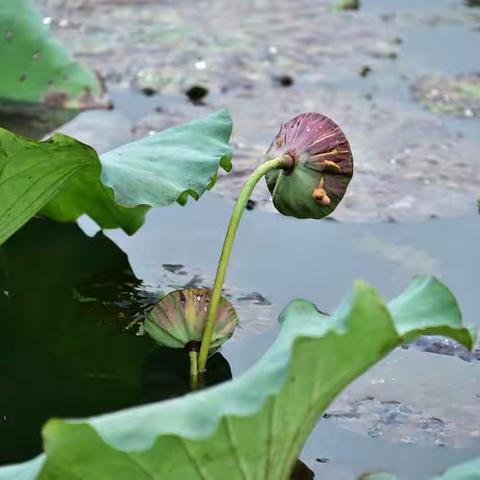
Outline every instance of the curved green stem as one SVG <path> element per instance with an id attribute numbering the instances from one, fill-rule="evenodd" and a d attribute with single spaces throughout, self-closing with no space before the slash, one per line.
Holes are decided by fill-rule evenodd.
<path id="1" fill-rule="evenodd" d="M 234 240 L 241 218 L 251 194 L 259 180 L 268 172 L 275 169 L 285 168 L 289 166 L 290 157 L 279 157 L 264 163 L 255 170 L 246 182 L 234 207 L 226 234 L 221 254 L 218 265 L 206 322 L 203 334 L 198 363 L 199 371 L 204 371 L 206 368 L 206 364 L 219 304 L 227 267 Z"/>

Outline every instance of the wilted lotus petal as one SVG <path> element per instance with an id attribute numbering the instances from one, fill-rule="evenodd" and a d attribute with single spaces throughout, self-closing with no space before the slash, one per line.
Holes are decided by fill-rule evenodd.
<path id="1" fill-rule="evenodd" d="M 211 293 L 209 289 L 190 288 L 171 292 L 160 300 L 148 314 L 145 323 L 145 330 L 159 345 L 176 348 L 182 348 L 188 345 L 189 348 L 196 349 L 200 344 L 208 310 Z M 238 317 L 232 305 L 222 297 L 219 305 L 216 324 L 214 328 L 210 350 L 214 351 L 230 338 L 239 322 Z"/>
<path id="2" fill-rule="evenodd" d="M 323 115 L 316 113 L 304 113 L 283 124 L 280 130 L 266 154 L 268 160 L 282 156 L 290 156 L 292 161 L 292 167 L 289 171 L 281 170 L 273 170 L 266 174 L 266 180 L 276 208 L 282 214 L 299 218 L 311 218 L 320 219 L 333 212 L 343 197 L 353 173 L 353 158 L 349 144 L 342 130 L 331 120 Z"/>

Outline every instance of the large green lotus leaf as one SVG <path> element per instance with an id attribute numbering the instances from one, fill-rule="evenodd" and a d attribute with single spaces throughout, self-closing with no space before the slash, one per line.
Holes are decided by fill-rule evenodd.
<path id="1" fill-rule="evenodd" d="M 435 477 L 431 480 L 476 480 L 480 479 L 480 458 L 451 467 L 441 475 Z M 362 476 L 360 480 L 401 480 L 394 475 L 381 472 L 382 473 L 367 474 Z"/>
<path id="2" fill-rule="evenodd" d="M 160 132 L 101 155 L 100 159 L 103 167 L 102 180 L 104 184 L 113 188 L 117 202 L 125 206 L 148 205 L 156 207 L 162 207 L 177 201 L 181 204 L 185 203 L 189 195 L 197 199 L 208 189 L 214 185 L 219 166 L 228 172 L 232 169 L 232 149 L 228 142 L 232 131 L 232 123 L 228 110 L 222 109 L 204 118 Z"/>
<path id="3" fill-rule="evenodd" d="M 121 227 L 130 234 L 142 225 L 145 208 L 129 209 L 115 204 L 112 191 L 100 182 L 101 165 L 95 150 L 68 136 L 56 134 L 47 141 L 39 142 L 16 135 L 4 129 L 0 129 L 0 245 L 33 216 L 40 212 L 54 219 L 64 221 L 74 221 L 85 212 L 103 228 Z"/>
<path id="4" fill-rule="evenodd" d="M 295 300 L 286 307 L 280 317 L 282 329 L 274 344 L 254 367 L 233 381 L 171 401 L 152 404 L 84 420 L 50 420 L 43 429 L 45 454 L 33 463 L 1 469 L 0 479 L 26 478 L 55 479 L 185 479 L 234 480 L 257 479 L 284 480 L 288 478 L 294 462 L 310 432 L 329 404 L 348 384 L 399 344 L 408 333 L 402 326 L 402 334 L 397 329 L 397 315 L 402 313 L 401 308 L 392 314 L 374 289 L 363 282 L 357 282 L 353 292 L 330 317 L 322 315 L 313 304 L 305 300 Z M 438 296 L 437 288 L 443 288 L 447 301 L 457 303 L 446 288 L 438 281 L 432 279 L 430 286 L 422 289 L 422 297 L 433 309 L 421 311 L 420 317 L 410 319 L 413 332 L 422 324 L 422 333 L 433 334 L 461 328 L 461 319 L 452 305 L 444 311 L 443 324 L 436 321 L 429 328 L 428 317 L 436 319 L 445 304 L 438 305 L 430 301 L 429 295 Z M 471 347 L 473 339 L 464 331 L 465 346 Z M 412 287 L 407 294 L 415 299 L 416 292 Z"/>
<path id="5" fill-rule="evenodd" d="M 1 108 L 19 109 L 23 105 L 43 104 L 48 107 L 78 109 L 107 106 L 102 90 L 103 90 L 95 74 L 75 61 L 58 41 L 49 36 L 48 26 L 44 25 L 41 17 L 37 11 L 32 0 L 2 0 L 0 4 L 0 69 L 1 73 L 0 86 L 0 102 Z"/>
<path id="6" fill-rule="evenodd" d="M 455 466 L 447 470 L 444 474 L 437 477 L 433 480 L 478 480 L 480 477 L 480 459 L 476 459 L 471 461 Z"/>
<path id="7" fill-rule="evenodd" d="M 445 318 L 462 318 L 462 314 L 452 292 L 435 278 L 426 276 L 419 276 L 414 279 L 406 290 L 389 304 L 389 309 L 396 321 L 396 328 L 406 342 L 420 335 L 427 334 L 435 326 L 438 334 L 451 337 L 460 343 L 467 344 L 474 336 L 476 331 L 475 327 L 465 328 L 459 323 L 446 323 Z"/>
<path id="8" fill-rule="evenodd" d="M 88 214 L 101 228 L 113 228 L 120 227 L 132 235 L 143 223 L 145 214 L 149 207 L 162 207 L 177 201 L 184 205 L 188 194 L 197 199 L 214 184 L 219 166 L 231 170 L 231 148 L 228 143 L 232 126 L 230 116 L 226 110 L 221 110 L 205 118 L 164 131 L 118 148 L 99 157 L 92 148 L 68 136 L 56 134 L 47 141 L 39 142 L 16 135 L 0 128 L 0 244 L 38 212 L 58 221 L 75 221 L 81 214 Z"/>

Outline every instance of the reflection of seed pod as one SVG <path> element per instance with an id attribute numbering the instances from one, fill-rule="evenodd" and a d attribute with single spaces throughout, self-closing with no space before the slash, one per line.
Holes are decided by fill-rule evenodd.
<path id="1" fill-rule="evenodd" d="M 171 292 L 159 301 L 148 314 L 145 323 L 145 330 L 159 345 L 175 348 L 182 348 L 188 345 L 188 349 L 198 349 L 200 344 L 207 316 L 211 293 L 209 289 L 190 288 Z M 230 338 L 239 322 L 238 317 L 232 305 L 222 297 L 219 305 L 216 324 L 214 328 L 210 349 L 212 353 Z"/>
<path id="2" fill-rule="evenodd" d="M 353 158 L 349 144 L 342 130 L 331 120 L 323 115 L 316 113 L 304 113 L 283 124 L 280 130 L 266 154 L 267 160 L 283 156 L 289 156 L 292 161 L 292 167 L 289 171 L 281 170 L 273 170 L 266 174 L 266 180 L 276 208 L 282 214 L 299 218 L 311 218 L 320 219 L 333 212 L 343 197 L 353 173 Z"/>

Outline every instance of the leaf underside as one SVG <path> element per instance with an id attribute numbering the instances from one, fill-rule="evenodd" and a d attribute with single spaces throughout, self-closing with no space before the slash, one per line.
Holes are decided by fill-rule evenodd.
<path id="1" fill-rule="evenodd" d="M 254 367 L 233 381 L 177 399 L 78 421 L 50 420 L 43 429 L 45 453 L 30 463 L 0 469 L 0 479 L 147 479 L 184 479 L 281 480 L 288 479 L 293 464 L 311 430 L 330 403 L 348 384 L 399 344 L 421 325 L 423 334 L 443 333 L 459 339 L 469 348 L 473 341 L 468 331 L 463 328 L 454 296 L 438 281 L 429 277 L 419 277 L 390 310 L 375 290 L 364 282 L 357 282 L 353 291 L 330 317 L 322 315 L 313 304 L 305 300 L 295 300 L 286 307 L 280 317 L 282 329 L 275 343 Z M 415 310 L 419 289 L 430 308 Z M 419 317 L 410 316 L 408 329 L 402 316 L 405 310 Z M 439 308 L 432 299 L 442 300 Z M 434 319 L 430 326 L 428 318 Z"/>

